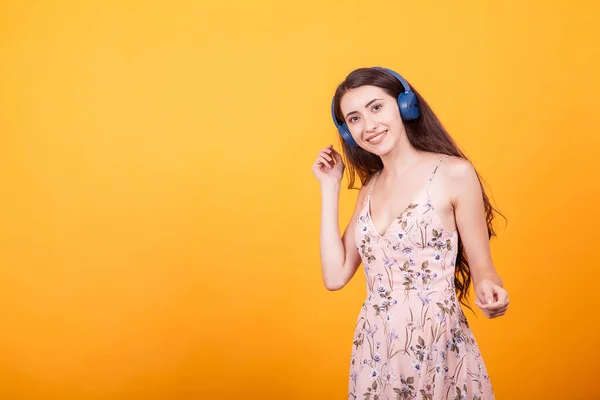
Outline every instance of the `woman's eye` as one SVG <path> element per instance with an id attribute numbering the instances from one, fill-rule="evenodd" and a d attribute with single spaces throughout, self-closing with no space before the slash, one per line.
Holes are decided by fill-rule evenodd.
<path id="1" fill-rule="evenodd" d="M 377 111 L 381 109 L 383 107 L 379 104 L 375 104 L 377 105 L 374 105 L 372 109 L 373 111 Z"/>
<path id="2" fill-rule="evenodd" d="M 349 122 L 354 122 L 359 118 L 355 116 L 354 117 L 350 117 Z"/>

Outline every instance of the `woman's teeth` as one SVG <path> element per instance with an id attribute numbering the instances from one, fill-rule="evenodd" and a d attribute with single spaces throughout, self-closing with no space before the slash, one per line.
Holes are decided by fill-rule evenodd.
<path id="1" fill-rule="evenodd" d="M 387 133 L 387 130 L 384 131 L 376 136 L 373 137 L 367 140 L 367 142 L 372 143 L 376 143 L 382 139 L 385 133 Z"/>

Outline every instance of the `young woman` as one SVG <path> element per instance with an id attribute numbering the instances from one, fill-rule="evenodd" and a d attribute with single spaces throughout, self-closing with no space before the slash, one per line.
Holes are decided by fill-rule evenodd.
<path id="1" fill-rule="evenodd" d="M 404 399 L 493 399 L 494 395 L 485 365 L 460 303 L 469 307 L 466 298 L 470 283 L 474 284 L 477 305 L 489 319 L 503 315 L 509 305 L 508 294 L 492 262 L 489 239 L 495 234 L 492 225 L 495 210 L 490 203 L 476 171 L 446 131 L 424 99 L 398 74 L 390 70 L 375 67 L 354 70 L 338 87 L 332 103 L 333 120 L 340 133 L 352 189 L 356 173 L 362 184 L 353 216 L 341 238 L 338 226 L 338 198 L 345 165 L 340 154 L 331 146 L 320 151 L 312 170 L 321 185 L 322 205 L 320 246 L 323 282 L 328 290 L 339 290 L 350 281 L 362 261 L 366 275 L 367 295 L 356 324 L 350 366 L 349 399 L 387 400 Z"/>

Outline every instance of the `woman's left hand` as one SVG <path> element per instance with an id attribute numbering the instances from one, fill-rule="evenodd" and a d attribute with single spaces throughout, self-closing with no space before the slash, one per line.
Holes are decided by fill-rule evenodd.
<path id="1" fill-rule="evenodd" d="M 482 311 L 486 317 L 493 318 L 501 316 L 506 313 L 509 303 L 508 293 L 505 289 L 488 279 L 484 279 L 476 285 L 475 290 L 476 298 L 475 303 Z"/>

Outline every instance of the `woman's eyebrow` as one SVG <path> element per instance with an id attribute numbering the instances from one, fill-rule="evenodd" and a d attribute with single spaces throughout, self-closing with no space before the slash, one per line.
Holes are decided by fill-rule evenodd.
<path id="1" fill-rule="evenodd" d="M 376 101 L 381 100 L 383 99 L 376 98 L 368 102 L 365 106 L 365 108 L 369 107 L 370 105 Z M 352 111 L 346 114 L 346 118 L 350 115 L 357 112 L 358 111 Z"/>

